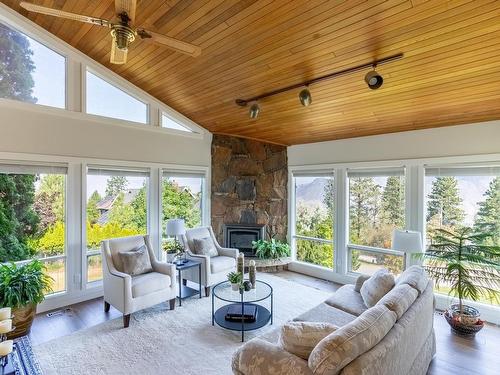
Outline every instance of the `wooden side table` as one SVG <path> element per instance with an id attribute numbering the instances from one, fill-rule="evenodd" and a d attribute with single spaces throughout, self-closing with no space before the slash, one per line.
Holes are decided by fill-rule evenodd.
<path id="1" fill-rule="evenodd" d="M 201 289 L 201 261 L 191 260 L 191 259 L 186 262 L 181 264 L 175 264 L 178 275 L 179 290 L 178 294 L 179 306 L 182 306 L 182 299 L 188 298 L 197 294 L 199 294 L 200 300 L 202 296 Z M 195 289 L 183 284 L 182 279 L 182 271 L 188 269 L 192 268 L 194 267 L 198 267 L 199 279 L 199 286 L 198 290 Z"/>

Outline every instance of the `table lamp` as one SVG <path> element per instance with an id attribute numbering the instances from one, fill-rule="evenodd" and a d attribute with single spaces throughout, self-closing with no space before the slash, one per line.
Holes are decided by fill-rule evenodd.
<path id="1" fill-rule="evenodd" d="M 176 244 L 179 244 L 178 237 L 179 236 L 185 235 L 186 231 L 185 228 L 185 224 L 183 219 L 170 219 L 167 221 L 166 228 L 166 235 L 169 236 L 174 236 Z M 178 264 L 182 264 L 187 262 L 187 259 L 185 257 L 185 250 L 184 253 L 184 259 L 182 260 L 179 259 Z"/>
<path id="2" fill-rule="evenodd" d="M 408 264 L 407 254 L 416 253 L 422 253 L 422 242 L 421 233 L 417 231 L 413 231 L 396 229 L 393 232 L 392 245 L 392 249 L 395 250 L 400 251 L 405 253 L 404 258 L 404 268 L 406 268 Z"/>

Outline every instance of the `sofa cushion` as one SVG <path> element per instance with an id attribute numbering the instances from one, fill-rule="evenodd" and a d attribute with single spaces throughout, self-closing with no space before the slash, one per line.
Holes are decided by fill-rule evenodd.
<path id="1" fill-rule="evenodd" d="M 313 373 L 319 375 L 336 375 L 348 364 L 356 358 L 376 345 L 389 331 L 393 326 L 396 320 L 396 314 L 383 305 L 378 305 L 366 311 L 353 321 L 340 328 L 321 340 L 311 353 L 308 364 Z"/>
<path id="2" fill-rule="evenodd" d="M 289 322 L 282 326 L 279 342 L 280 346 L 287 351 L 299 357 L 307 360 L 311 352 L 318 343 L 325 337 L 338 328 L 337 326 L 329 323 L 317 322 Z"/>
<path id="3" fill-rule="evenodd" d="M 302 314 L 292 320 L 295 321 L 318 322 L 325 322 L 333 324 L 337 326 L 342 326 L 356 319 L 356 316 L 326 304 L 327 303 L 322 303 L 317 306 Z"/>
<path id="4" fill-rule="evenodd" d="M 139 275 L 147 273 L 153 271 L 149 255 L 148 250 L 145 245 L 143 245 L 135 249 L 118 253 L 123 267 L 123 272 L 132 275 Z"/>
<path id="5" fill-rule="evenodd" d="M 224 271 L 230 270 L 234 268 L 236 264 L 236 260 L 235 259 L 231 257 L 222 256 L 218 256 L 216 257 L 212 257 L 210 260 L 210 271 L 212 274 L 217 273 Z"/>
<path id="6" fill-rule="evenodd" d="M 359 292 L 364 282 L 370 278 L 370 275 L 365 274 L 361 274 L 356 280 L 355 286 L 354 287 L 354 291 Z"/>
<path id="7" fill-rule="evenodd" d="M 337 290 L 334 294 L 325 301 L 325 303 L 331 306 L 339 309 L 351 314 L 358 316 L 367 310 L 367 306 L 366 306 L 360 293 L 355 291 L 355 286 L 350 284 L 343 286 Z"/>
<path id="8" fill-rule="evenodd" d="M 371 307 L 375 305 L 381 298 L 393 288 L 395 283 L 393 275 L 389 273 L 386 269 L 380 269 L 373 274 L 369 279 L 365 281 L 361 287 L 360 292 L 362 298 L 366 306 Z"/>
<path id="9" fill-rule="evenodd" d="M 390 310 L 395 312 L 398 320 L 399 320 L 417 298 L 418 294 L 417 290 L 413 288 L 407 284 L 401 284 L 396 286 L 388 293 L 377 302 L 377 305 L 384 305 Z"/>
<path id="10" fill-rule="evenodd" d="M 169 288 L 171 284 L 171 280 L 170 276 L 156 272 L 152 272 L 144 274 L 135 276 L 132 277 L 132 297 L 135 298 L 149 294 L 164 289 Z"/>
<path id="11" fill-rule="evenodd" d="M 417 290 L 419 295 L 424 291 L 427 286 L 429 280 L 425 271 L 421 266 L 413 265 L 405 270 L 396 280 L 396 285 L 405 284 L 409 285 Z"/>
<path id="12" fill-rule="evenodd" d="M 200 255 L 204 255 L 212 257 L 218 256 L 218 252 L 214 242 L 212 238 L 210 237 L 206 237 L 204 238 L 197 238 L 193 239 L 193 249 L 194 253 Z"/>

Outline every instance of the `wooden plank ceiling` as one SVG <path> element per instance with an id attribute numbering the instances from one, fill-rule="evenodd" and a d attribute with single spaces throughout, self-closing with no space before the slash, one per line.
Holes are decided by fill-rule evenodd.
<path id="1" fill-rule="evenodd" d="M 122 66 L 109 64 L 110 39 L 108 29 L 26 12 L 18 7 L 18 0 L 1 0 L 6 4 L 212 132 L 253 138 L 287 145 L 500 119 L 500 1 L 490 0 L 461 1 L 379 0 L 360 1 L 286 0 L 138 0 L 136 24 L 202 46 L 201 57 L 192 58 L 161 47 L 136 41 L 130 49 L 128 62 Z M 378 68 L 385 81 L 381 90 L 369 90 L 363 80 L 365 71 L 310 86 L 314 104 L 306 108 L 300 105 L 296 92 L 288 92 L 260 101 L 261 112 L 257 120 L 249 120 L 247 109 L 234 105 L 235 98 L 246 98 L 400 52 L 406 56 L 400 60 Z M 108 19 L 113 17 L 113 0 L 35 0 L 37 4 Z"/>

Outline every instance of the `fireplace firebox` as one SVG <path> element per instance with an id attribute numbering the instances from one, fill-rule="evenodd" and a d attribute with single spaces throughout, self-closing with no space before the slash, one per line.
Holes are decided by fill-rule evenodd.
<path id="1" fill-rule="evenodd" d="M 265 238 L 265 225 L 251 224 L 226 224 L 223 226 L 224 242 L 224 247 L 235 248 L 249 257 L 255 257 L 255 251 L 252 247 L 252 241 L 256 241 Z"/>

